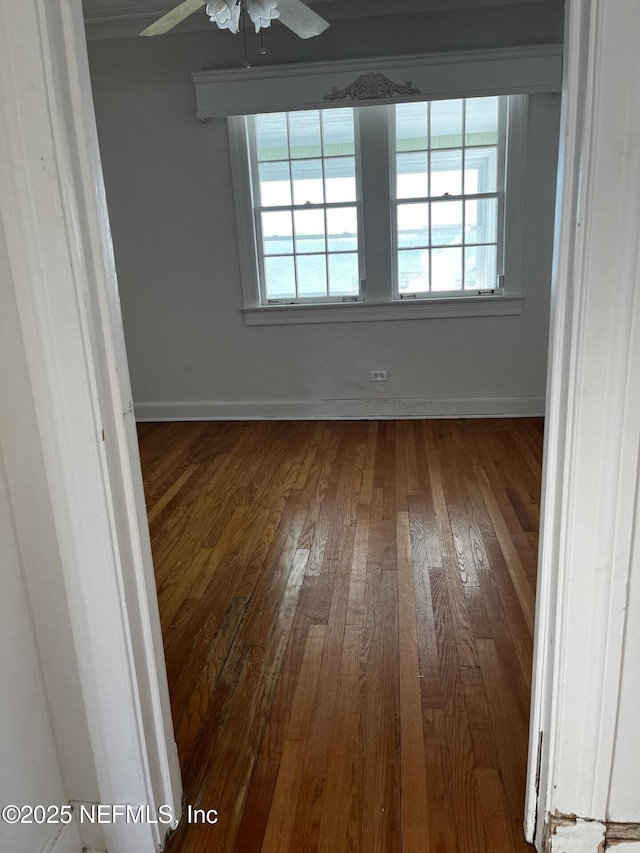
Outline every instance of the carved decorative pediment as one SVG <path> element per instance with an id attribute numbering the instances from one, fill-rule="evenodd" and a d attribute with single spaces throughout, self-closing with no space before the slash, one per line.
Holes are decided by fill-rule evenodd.
<path id="1" fill-rule="evenodd" d="M 370 72 L 360 76 L 348 86 L 342 89 L 334 86 L 330 94 L 324 96 L 324 100 L 336 100 L 346 98 L 357 100 L 380 99 L 400 95 L 407 95 L 420 94 L 420 90 L 412 87 L 411 81 L 407 81 L 403 84 L 396 83 L 381 73 Z"/>

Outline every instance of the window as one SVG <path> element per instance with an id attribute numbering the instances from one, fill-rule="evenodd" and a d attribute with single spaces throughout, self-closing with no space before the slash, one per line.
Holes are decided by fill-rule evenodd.
<path id="1" fill-rule="evenodd" d="M 384 105 L 278 112 L 230 119 L 245 301 L 245 320 L 250 323 L 291 322 L 463 314 L 519 313 L 517 262 L 521 240 L 518 231 L 523 148 L 525 96 L 494 96 Z"/>
<path id="2" fill-rule="evenodd" d="M 358 297 L 360 293 L 360 273 L 359 220 L 353 108 L 323 111 L 317 110 L 261 115 L 250 118 L 248 122 L 261 297 L 264 304 L 280 301 L 323 301 Z"/>
<path id="3" fill-rule="evenodd" d="M 498 275 L 502 273 L 502 229 L 497 226 L 502 217 L 504 194 L 504 162 L 505 140 L 503 114 L 506 104 L 506 98 L 492 97 L 403 104 L 394 107 L 396 196 L 394 224 L 397 296 L 426 296 L 433 293 L 494 291 L 497 287 Z"/>

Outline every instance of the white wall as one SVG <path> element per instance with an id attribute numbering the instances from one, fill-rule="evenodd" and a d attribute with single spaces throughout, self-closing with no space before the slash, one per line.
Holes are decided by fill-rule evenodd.
<path id="1" fill-rule="evenodd" d="M 11 512 L 7 503 L 0 506 L 3 581 L 7 578 L 0 601 L 1 652 L 2 716 L 0 731 L 1 803 L 61 804 L 73 800 L 97 801 L 99 796 L 69 616 L 69 612 L 33 400 L 1 218 L 0 220 L 0 364 L 11 367 L 0 370 L 0 472 L 5 503 L 5 486 L 11 496 Z M 0 843 L 0 850 L 31 853 L 40 849 L 29 829 L 12 828 L 11 845 Z M 94 833 L 85 840 L 101 841 L 101 833 Z M 19 562 L 13 535 L 20 543 Z M 0 842 L 7 827 L 0 822 Z M 14 678 L 16 669 L 23 674 L 17 683 Z M 63 756 L 59 770 L 55 754 Z"/>
<path id="2" fill-rule="evenodd" d="M 0 219 L 0 362 L 4 366 L 0 374 L 0 563 L 2 578 L 0 603 L 0 806 L 35 804 L 61 806 L 69 801 L 61 775 L 42 676 L 48 665 L 51 676 L 52 657 L 38 658 L 25 585 L 25 562 L 34 552 L 18 551 L 15 532 L 18 520 L 20 498 L 14 495 L 10 506 L 8 490 L 7 463 L 14 466 L 20 451 L 3 428 L 11 418 L 17 429 L 30 434 L 30 424 L 19 420 L 23 413 L 6 391 L 14 379 L 22 380 L 19 350 L 13 349 L 9 358 L 9 348 L 13 342 L 15 316 L 9 290 L 10 272 L 7 261 L 2 224 Z M 12 825 L 0 820 L 0 850 L 12 853 L 38 853 L 57 836 L 62 826 L 36 824 Z M 56 548 L 40 525 L 44 521 L 39 513 L 42 495 L 33 494 L 31 540 L 51 548 L 48 560 L 30 569 L 55 576 Z M 60 841 L 60 850 L 80 851 L 81 845 L 75 823 Z M 42 592 L 53 592 L 52 608 L 56 609 L 59 593 L 44 582 Z M 71 757 L 82 742 L 81 728 L 77 733 L 76 748 L 71 747 Z M 64 627 L 60 625 L 61 651 L 65 648 Z M 69 719 L 74 717 L 73 707 L 66 707 Z"/>
<path id="3" fill-rule="evenodd" d="M 3 461 L 0 456 L 0 563 L 2 567 L 2 594 L 0 598 L 0 682 L 2 686 L 2 700 L 0 707 L 0 805 L 45 805 L 62 806 L 67 800 L 62 782 L 47 710 L 13 528 L 4 475 Z M 43 824 L 11 825 L 0 819 L 0 849 L 12 853 L 38 853 L 58 835 L 62 827 Z M 68 840 L 58 849 L 80 852 L 81 846 L 75 825 L 70 828 Z"/>
<path id="4" fill-rule="evenodd" d="M 110 39 L 89 42 L 91 74 L 112 227 L 136 411 L 139 417 L 214 417 L 522 413 L 541 413 L 544 406 L 552 233 L 559 99 L 549 94 L 530 97 L 523 290 L 526 296 L 522 316 L 246 328 L 240 312 L 241 288 L 226 123 L 217 119 L 204 126 L 196 121 L 191 72 L 216 65 L 241 64 L 241 43 L 224 32 L 177 34 L 156 40 Z M 515 10 L 504 6 L 498 18 L 494 9 L 410 16 L 398 27 L 381 18 L 336 22 L 325 36 L 303 44 L 279 28 L 267 34 L 270 62 L 458 48 L 559 40 L 555 3 L 524 3 Z M 382 386 L 369 384 L 371 368 L 387 368 L 390 382 Z"/>

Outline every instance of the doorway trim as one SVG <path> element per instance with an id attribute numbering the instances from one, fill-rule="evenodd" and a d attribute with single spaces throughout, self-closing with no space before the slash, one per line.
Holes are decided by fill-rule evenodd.
<path id="1" fill-rule="evenodd" d="M 116 278 L 92 101 L 81 0 L 25 0 L 0 4 L 0 212 L 4 230 L 62 568 L 64 587 L 101 804 L 143 805 L 157 816 L 160 805 L 171 806 L 176 821 L 180 816 L 182 791 L 171 717 L 154 578 Z M 163 847 L 169 823 L 104 823 L 105 843 L 111 853 L 154 853 Z M 66 755 L 58 754 L 63 775 Z"/>
<path id="2" fill-rule="evenodd" d="M 0 202 L 62 562 L 75 646 L 102 802 L 171 803 L 179 816 L 181 789 L 172 729 L 115 273 L 90 91 L 80 0 L 24 0 L 0 5 Z M 633 190 L 640 173 L 640 154 L 627 146 L 640 132 L 636 103 L 640 9 L 636 0 L 569 0 L 560 204 L 557 230 L 540 565 L 526 821 L 527 836 L 541 849 L 544 824 L 553 811 L 606 821 L 609 780 L 614 753 L 624 628 L 636 502 L 640 392 L 631 369 L 640 354 L 640 265 L 637 248 L 640 213 Z M 165 842 L 163 829 L 115 824 L 105 828 L 110 853 L 152 853 Z M 615 158 L 602 155 L 620 148 L 628 152 L 622 169 Z M 618 287 L 608 291 L 601 282 L 614 280 Z"/>
<path id="3" fill-rule="evenodd" d="M 525 830 L 539 850 L 596 850 L 605 836 L 610 809 L 610 786 L 615 756 L 627 611 L 634 547 L 639 481 L 640 389 L 636 374 L 640 358 L 640 207 L 636 193 L 640 182 L 640 116 L 636 107 L 640 73 L 636 47 L 640 36 L 640 8 L 635 0 L 568 0 L 554 267 L 538 589 Z M 560 820 L 563 841 L 549 835 Z"/>

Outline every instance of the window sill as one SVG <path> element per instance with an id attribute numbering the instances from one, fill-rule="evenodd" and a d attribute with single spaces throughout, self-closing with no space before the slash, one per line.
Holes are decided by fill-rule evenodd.
<path id="1" fill-rule="evenodd" d="M 489 295 L 451 298 L 437 298 L 376 303 L 294 304 L 242 308 L 245 325 L 250 326 L 372 321 L 439 319 L 461 317 L 515 316 L 521 314 L 524 297 L 520 295 Z"/>

